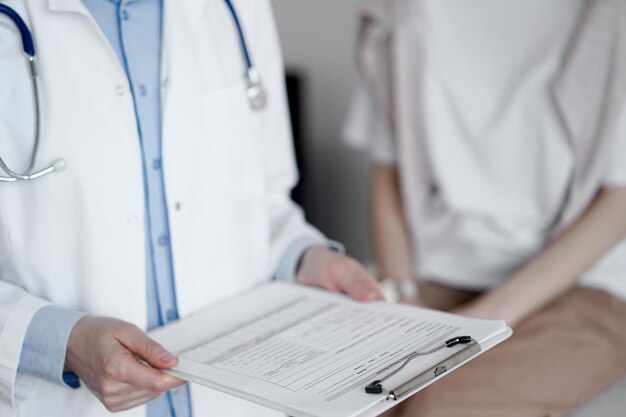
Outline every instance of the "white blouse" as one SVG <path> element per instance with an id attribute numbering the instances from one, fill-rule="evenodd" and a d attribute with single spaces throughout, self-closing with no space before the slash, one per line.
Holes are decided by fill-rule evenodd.
<path id="1" fill-rule="evenodd" d="M 559 71 L 583 10 L 584 0 L 423 0 L 420 19 L 424 43 L 422 88 L 424 131 L 423 141 L 437 185 L 421 222 L 424 226 L 415 237 L 420 250 L 417 268 L 421 277 L 461 288 L 488 289 L 498 285 L 542 250 L 564 202 L 573 171 L 574 158 L 565 129 L 549 90 Z M 366 87 L 361 87 L 357 92 L 345 131 L 347 141 L 354 146 L 369 149 L 374 161 L 381 164 L 396 164 L 396 151 L 393 135 L 384 116 L 372 106 Z M 583 283 L 605 289 L 626 298 L 626 243 L 618 247 L 583 278 Z M 606 182 L 610 185 L 626 185 L 626 116 L 624 136 L 615 142 L 619 148 L 607 164 Z"/>

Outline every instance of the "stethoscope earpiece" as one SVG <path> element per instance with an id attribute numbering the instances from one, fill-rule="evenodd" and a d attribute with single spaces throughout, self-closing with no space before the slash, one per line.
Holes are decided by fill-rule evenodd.
<path id="1" fill-rule="evenodd" d="M 51 167 L 56 172 L 64 171 L 67 167 L 67 163 L 65 159 L 58 159 L 54 161 L 53 160 Z"/>

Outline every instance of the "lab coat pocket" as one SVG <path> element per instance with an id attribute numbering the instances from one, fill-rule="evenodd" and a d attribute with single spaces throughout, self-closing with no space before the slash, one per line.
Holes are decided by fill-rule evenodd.
<path id="1" fill-rule="evenodd" d="M 243 83 L 239 83 L 203 93 L 202 99 L 203 105 L 203 119 L 207 134 L 206 140 L 208 145 L 207 154 L 208 169 L 213 180 L 217 182 L 223 190 L 224 194 L 238 200 L 248 200 L 258 198 L 264 194 L 263 153 L 262 135 L 260 133 L 261 124 L 260 115 L 254 112 L 249 105 Z"/>

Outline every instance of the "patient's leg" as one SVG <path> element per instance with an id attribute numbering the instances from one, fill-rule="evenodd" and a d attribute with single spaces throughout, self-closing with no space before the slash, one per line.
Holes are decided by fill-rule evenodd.
<path id="1" fill-rule="evenodd" d="M 576 288 L 517 327 L 512 338 L 429 387 L 400 405 L 393 413 L 394 417 L 528 417 L 563 416 L 614 383 L 626 374 L 626 303 L 602 291 L 582 288 Z"/>

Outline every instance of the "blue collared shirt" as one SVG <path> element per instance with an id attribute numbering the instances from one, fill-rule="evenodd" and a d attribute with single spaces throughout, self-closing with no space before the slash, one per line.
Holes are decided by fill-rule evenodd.
<path id="1" fill-rule="evenodd" d="M 162 0 L 82 0 L 85 5 L 114 49 L 127 76 L 133 100 L 142 155 L 146 208 L 146 252 L 147 306 L 148 330 L 178 319 L 175 279 L 172 263 L 172 250 L 170 246 L 168 213 L 163 175 L 164 168 L 161 156 L 161 108 L 160 85 L 162 18 Z M 80 384 L 73 374 L 63 372 L 67 342 L 72 328 L 81 317 L 81 313 L 54 306 L 42 308 L 32 319 L 26 334 L 18 372 L 34 375 L 54 382 L 76 387 Z M 191 417 L 190 399 L 188 387 L 184 387 L 165 394 L 148 405 L 148 417 Z M 293 242 L 284 255 L 274 277 L 280 280 L 294 280 L 297 263 L 304 251 L 312 246 L 326 243 L 310 237 L 303 237 Z"/>
<path id="2" fill-rule="evenodd" d="M 85 4 L 114 49 L 126 74 L 133 100 L 141 149 L 144 181 L 146 230 L 147 312 L 148 331 L 178 319 L 172 258 L 169 234 L 169 220 L 163 174 L 161 136 L 161 106 L 160 85 L 162 18 L 162 0 L 82 0 Z M 191 417 L 189 390 L 186 386 L 166 393 L 148 404 L 148 417 Z"/>

